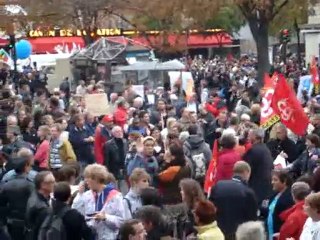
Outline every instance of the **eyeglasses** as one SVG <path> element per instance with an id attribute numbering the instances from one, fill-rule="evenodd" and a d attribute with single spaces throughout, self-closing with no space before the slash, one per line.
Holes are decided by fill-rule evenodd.
<path id="1" fill-rule="evenodd" d="M 45 181 L 42 183 L 49 184 L 55 184 L 55 180 L 51 180 L 47 181 Z"/>

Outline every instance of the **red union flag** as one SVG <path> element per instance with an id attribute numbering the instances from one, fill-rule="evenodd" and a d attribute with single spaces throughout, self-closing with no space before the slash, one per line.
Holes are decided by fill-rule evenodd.
<path id="1" fill-rule="evenodd" d="M 262 99 L 261 110 L 260 123 L 261 127 L 262 127 L 266 129 L 270 127 L 274 124 L 280 120 L 280 118 L 273 110 L 271 106 L 272 99 L 273 97 L 275 87 L 277 83 L 278 78 L 278 74 L 276 73 L 275 72 L 271 79 L 268 74 L 265 74 L 264 83 L 264 87 L 262 90 Z"/>
<path id="2" fill-rule="evenodd" d="M 279 74 L 278 77 L 278 81 L 274 92 L 271 106 L 275 112 L 279 115 L 282 123 L 296 134 L 299 135 L 305 135 L 307 127 L 309 123 L 309 119 L 306 115 L 293 90 L 288 84 L 284 76 Z"/>

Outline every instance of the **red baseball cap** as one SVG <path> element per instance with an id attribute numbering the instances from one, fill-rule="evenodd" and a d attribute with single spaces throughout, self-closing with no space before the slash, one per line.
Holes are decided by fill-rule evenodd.
<path id="1" fill-rule="evenodd" d="M 105 115 L 102 119 L 102 121 L 100 122 L 105 123 L 109 123 L 114 121 L 113 115 Z"/>

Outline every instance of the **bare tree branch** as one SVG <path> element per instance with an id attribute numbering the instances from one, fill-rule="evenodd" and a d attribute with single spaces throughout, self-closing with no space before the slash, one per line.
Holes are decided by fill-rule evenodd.
<path id="1" fill-rule="evenodd" d="M 277 8 L 273 7 L 274 10 L 271 16 L 271 19 L 269 20 L 273 20 L 275 16 L 279 14 L 279 13 L 282 9 L 284 7 L 289 3 L 289 0 L 284 0 Z"/>

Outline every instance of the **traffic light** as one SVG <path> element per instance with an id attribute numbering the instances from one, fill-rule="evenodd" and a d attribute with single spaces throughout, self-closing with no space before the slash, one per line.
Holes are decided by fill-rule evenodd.
<path id="1" fill-rule="evenodd" d="M 284 29 L 280 31 L 280 42 L 281 44 L 290 42 L 290 37 L 291 39 L 290 32 L 288 29 Z"/>

